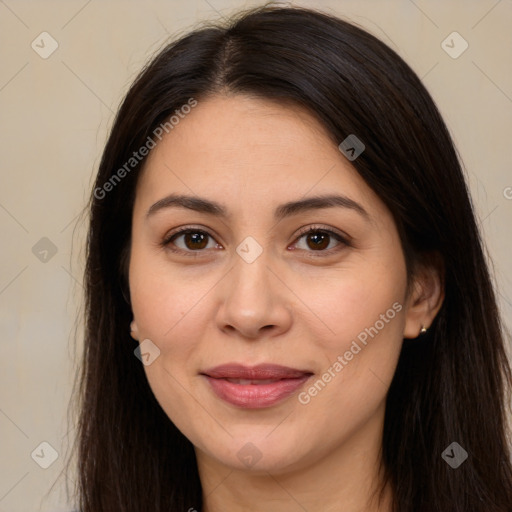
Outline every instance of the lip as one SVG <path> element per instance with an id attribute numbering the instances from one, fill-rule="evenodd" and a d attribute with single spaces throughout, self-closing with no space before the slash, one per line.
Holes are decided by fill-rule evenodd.
<path id="1" fill-rule="evenodd" d="M 269 407 L 278 403 L 287 398 L 300 388 L 314 374 L 310 371 L 297 369 L 273 364 L 262 364 L 250 367 L 239 364 L 233 363 L 221 365 L 204 371 L 200 374 L 205 377 L 214 393 L 223 400 L 238 407 L 255 409 Z M 250 383 L 241 383 L 233 382 L 227 379 L 257 381 Z M 255 383 L 258 381 L 264 381 L 264 383 Z"/>

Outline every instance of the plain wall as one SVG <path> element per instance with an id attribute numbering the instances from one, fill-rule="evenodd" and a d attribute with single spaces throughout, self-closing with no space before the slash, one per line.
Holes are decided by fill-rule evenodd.
<path id="1" fill-rule="evenodd" d="M 89 193 L 109 128 L 123 95 L 142 65 L 170 37 L 179 36 L 199 21 L 226 16 L 237 9 L 262 3 L 223 0 L 111 1 L 93 0 L 39 1 L 6 0 L 0 3 L 0 157 L 1 161 L 0 222 L 2 241 L 0 276 L 0 454 L 0 512 L 69 510 L 73 503 L 66 503 L 63 478 L 57 480 L 75 431 L 67 420 L 67 411 L 80 343 L 75 348 L 74 333 L 82 290 L 84 226 L 76 223 Z M 502 313 L 507 327 L 511 330 L 512 296 L 512 174 L 511 170 L 512 98 L 512 2 L 508 0 L 390 0 L 293 2 L 335 13 L 368 29 L 398 52 L 423 80 L 445 118 L 464 163 L 475 206 L 494 266 Z M 445 52 L 441 43 L 455 30 L 470 44 L 457 59 Z M 58 459 L 46 470 L 32 459 L 48 461 L 52 451 L 40 442 L 47 442 L 58 452 Z M 45 60 L 39 53 L 51 50 L 51 40 L 40 33 L 47 32 L 58 42 L 58 49 Z M 42 499 L 56 481 L 53 492 Z M 455 51 L 462 40 L 454 40 Z"/>

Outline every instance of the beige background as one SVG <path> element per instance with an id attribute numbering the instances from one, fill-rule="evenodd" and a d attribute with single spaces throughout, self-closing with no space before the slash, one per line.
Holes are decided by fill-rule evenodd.
<path id="1" fill-rule="evenodd" d="M 92 183 L 107 132 L 123 94 L 144 62 L 167 40 L 194 26 L 199 21 L 228 15 L 236 8 L 262 3 L 225 0 L 109 1 L 94 0 L 40 1 L 0 0 L 0 150 L 1 160 L 0 221 L 2 244 L 0 274 L 0 326 L 1 330 L 0 391 L 0 512 L 69 510 L 72 504 L 66 503 L 63 478 L 58 480 L 52 492 L 45 496 L 63 468 L 68 442 L 74 437 L 65 417 L 75 368 L 74 327 L 80 302 L 84 226 L 76 223 Z M 365 1 L 335 0 L 293 3 L 330 11 L 364 26 L 395 49 L 424 80 L 449 126 L 464 162 L 477 212 L 494 266 L 504 320 L 512 329 L 512 239 L 510 226 L 512 217 L 512 155 L 511 151 L 512 117 L 512 2 L 508 0 L 421 0 Z M 441 42 L 455 30 L 470 44 L 467 50 L 455 60 L 442 49 Z M 45 60 L 30 45 L 45 30 L 58 42 L 58 49 Z M 37 447 L 35 459 L 49 461 L 49 448 L 37 448 L 44 440 L 55 449 L 59 457 L 47 470 L 40 467 L 30 456 Z M 58 252 L 44 253 L 49 243 L 40 239 L 47 237 Z"/>

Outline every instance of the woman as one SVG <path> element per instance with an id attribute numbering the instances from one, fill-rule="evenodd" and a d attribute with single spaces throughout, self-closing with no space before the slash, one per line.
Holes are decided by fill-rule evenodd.
<path id="1" fill-rule="evenodd" d="M 404 61 L 378 39 L 345 21 L 308 9 L 265 7 L 241 14 L 227 25 L 199 29 L 166 46 L 138 76 L 120 107 L 103 155 L 91 200 L 86 275 L 86 330 L 80 401 L 78 493 L 81 511 L 328 511 L 470 511 L 503 512 L 512 510 L 512 471 L 506 419 L 511 379 L 496 301 L 465 181 L 448 131 L 427 91 Z"/>

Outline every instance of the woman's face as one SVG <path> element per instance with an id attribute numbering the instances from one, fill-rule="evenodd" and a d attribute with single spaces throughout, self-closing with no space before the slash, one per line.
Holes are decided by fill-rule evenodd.
<path id="1" fill-rule="evenodd" d="M 357 173 L 315 119 L 303 111 L 268 101 L 240 96 L 217 96 L 200 102 L 152 149 L 138 184 L 134 208 L 129 280 L 134 319 L 132 329 L 141 346 L 148 381 L 157 399 L 169 418 L 195 446 L 199 461 L 211 461 L 233 468 L 271 471 L 275 474 L 302 468 L 328 455 L 358 446 L 359 453 L 375 445 L 382 426 L 385 397 L 396 366 L 405 331 L 421 327 L 410 316 L 406 288 L 406 268 L 398 234 L 390 212 Z M 171 195 L 187 197 L 173 203 L 164 199 Z M 337 200 L 312 199 L 339 195 Z M 183 227 L 190 232 L 176 234 Z"/>

